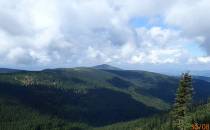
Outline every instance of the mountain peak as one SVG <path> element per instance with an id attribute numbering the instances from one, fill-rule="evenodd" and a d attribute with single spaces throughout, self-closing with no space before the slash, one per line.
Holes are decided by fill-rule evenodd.
<path id="1" fill-rule="evenodd" d="M 102 65 L 93 66 L 93 68 L 97 69 L 110 70 L 123 70 L 121 69 L 107 64 L 100 64 Z"/>

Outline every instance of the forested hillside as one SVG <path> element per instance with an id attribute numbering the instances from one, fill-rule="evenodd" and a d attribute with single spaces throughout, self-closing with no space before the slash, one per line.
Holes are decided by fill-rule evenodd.
<path id="1" fill-rule="evenodd" d="M 117 123 L 115 124 L 99 128 L 95 128 L 94 130 L 169 130 L 169 129 L 171 130 L 171 126 L 170 114 L 168 113 L 164 113 L 166 114 L 162 114 L 156 115 L 152 117 L 143 119 L 139 119 L 134 121 Z M 202 105 L 192 108 L 192 110 L 186 115 L 188 116 L 187 121 L 188 122 L 192 125 L 196 123 L 199 124 L 209 124 L 210 122 L 210 103 Z M 191 125 L 189 130 L 193 129 Z"/>
<path id="2" fill-rule="evenodd" d="M 175 94 L 178 84 L 178 78 L 144 71 L 135 71 L 115 69 L 74 68 L 72 69 L 51 69 L 40 71 L 25 71 L 10 73 L 6 73 L 0 74 L 0 104 L 1 126 L 1 130 L 13 130 L 14 128 L 22 130 L 25 129 L 29 130 L 60 129 L 68 129 L 77 130 L 82 129 L 86 130 L 104 126 L 119 122 L 129 121 L 141 118 L 148 118 L 156 114 L 164 113 L 169 110 L 174 101 Z M 194 102 L 205 102 L 209 96 L 210 90 L 210 83 L 200 79 L 194 79 L 193 84 L 195 87 Z"/>

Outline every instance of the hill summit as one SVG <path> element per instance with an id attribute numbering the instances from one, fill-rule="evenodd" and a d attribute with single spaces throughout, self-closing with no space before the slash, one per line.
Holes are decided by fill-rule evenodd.
<path id="1" fill-rule="evenodd" d="M 102 65 L 93 66 L 93 68 L 97 69 L 106 70 L 121 70 L 123 69 L 119 68 L 106 64 L 100 64 Z"/>

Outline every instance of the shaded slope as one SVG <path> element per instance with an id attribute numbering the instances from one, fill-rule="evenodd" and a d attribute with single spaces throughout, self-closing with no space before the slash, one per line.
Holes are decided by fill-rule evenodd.
<path id="1" fill-rule="evenodd" d="M 135 90 L 135 91 L 139 93 L 143 93 L 146 95 L 156 97 L 168 103 L 173 103 L 175 96 L 176 90 L 179 84 L 179 78 L 177 77 L 169 76 L 155 73 L 151 72 L 142 71 L 126 70 L 103 70 L 117 75 L 124 79 L 128 80 L 134 84 L 136 85 Z M 208 82 L 205 80 L 209 78 L 206 77 L 205 79 L 203 78 L 193 77 L 193 86 L 196 92 L 195 94 L 194 92 L 194 100 L 197 101 L 206 101 L 208 97 L 210 94 L 210 82 Z"/>
<path id="2" fill-rule="evenodd" d="M 210 82 L 210 77 L 198 76 L 194 76 L 193 75 L 194 79 L 198 79 L 203 80 L 209 82 Z"/>
<path id="3" fill-rule="evenodd" d="M 153 108 L 148 107 L 141 103 L 134 100 L 128 95 L 120 92 L 114 91 L 107 89 L 91 89 L 83 93 L 76 93 L 69 90 L 63 90 L 49 87 L 45 86 L 40 86 L 33 85 L 26 87 L 12 84 L 4 83 L 0 83 L 0 98 L 8 97 L 12 97 L 25 106 L 29 107 L 39 112 L 39 113 L 51 116 L 55 116 L 63 120 L 73 122 L 83 122 L 89 124 L 93 126 L 98 125 L 103 125 L 121 121 L 124 121 L 134 119 L 141 117 L 145 117 L 158 112 L 158 111 Z"/>
<path id="4" fill-rule="evenodd" d="M 170 130 L 170 119 L 168 113 L 164 113 L 166 114 L 156 115 L 155 116 L 148 118 L 140 119 L 132 121 L 126 122 L 122 122 L 114 124 L 99 128 L 95 128 L 94 130 L 142 130 Z M 199 106 L 198 106 L 187 113 L 187 116 L 186 121 L 190 124 L 196 124 L 194 123 L 203 124 L 209 124 L 210 122 L 210 103 Z M 190 125 L 189 128 L 186 130 L 190 130 L 192 129 Z"/>

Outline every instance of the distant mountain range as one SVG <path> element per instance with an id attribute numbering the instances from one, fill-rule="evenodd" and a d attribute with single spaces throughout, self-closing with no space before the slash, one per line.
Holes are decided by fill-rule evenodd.
<path id="1" fill-rule="evenodd" d="M 4 68 L 0 68 L 0 73 L 11 73 L 23 71 L 24 70 L 12 69 Z"/>
<path id="2" fill-rule="evenodd" d="M 210 77 L 198 76 L 193 76 L 194 79 L 198 79 L 203 80 L 209 82 L 210 82 Z"/>
<path id="3" fill-rule="evenodd" d="M 210 70 L 204 70 L 200 71 L 202 70 L 198 71 L 199 70 L 195 71 L 191 71 L 192 76 L 193 75 L 206 77 L 210 77 Z"/>
<path id="4" fill-rule="evenodd" d="M 177 71 L 171 70 L 173 71 L 163 71 L 158 73 L 160 73 L 173 76 L 179 76 L 184 72 L 188 72 L 193 75 L 196 76 L 210 77 L 210 70 L 195 70 L 181 71 Z"/>
<path id="5" fill-rule="evenodd" d="M 199 76 L 202 77 L 210 77 L 210 70 L 190 70 L 185 72 L 188 72 L 193 75 L 199 77 Z M 121 68 L 116 67 L 106 64 L 100 64 L 102 65 L 98 65 L 91 67 L 89 67 L 89 68 L 92 68 L 102 70 L 124 70 Z M 174 71 L 174 70 L 169 72 L 167 71 L 160 72 L 156 72 L 154 73 L 158 73 L 171 76 L 179 76 L 184 72 L 186 71 Z M 13 69 L 7 68 L 0 68 L 0 73 L 10 73 L 24 71 L 26 70 Z M 76 67 L 77 68 L 88 68 L 88 67 Z"/>
<path id="6" fill-rule="evenodd" d="M 14 106 L 9 104 L 15 104 L 21 107 L 16 113 L 24 113 L 23 115 L 30 113 L 27 109 L 32 109 L 34 113 L 39 113 L 64 120 L 67 120 L 71 122 L 81 122 L 93 126 L 100 126 L 117 122 L 130 120 L 145 117 L 168 110 L 174 102 L 176 90 L 179 84 L 179 78 L 151 72 L 135 70 L 124 70 L 106 64 L 92 67 L 47 69 L 42 71 L 24 71 L 5 69 L 1 70 L 5 73 L 0 74 L 0 102 L 4 108 L 10 108 L 12 112 Z M 208 78 L 202 77 L 197 77 L 193 79 L 194 92 L 195 90 L 194 98 L 194 102 L 206 101 L 210 93 L 210 83 Z M 7 112 L 3 116 L 9 116 Z M 24 108 L 24 112 L 20 110 Z M 43 119 L 42 116 L 37 117 Z"/>

